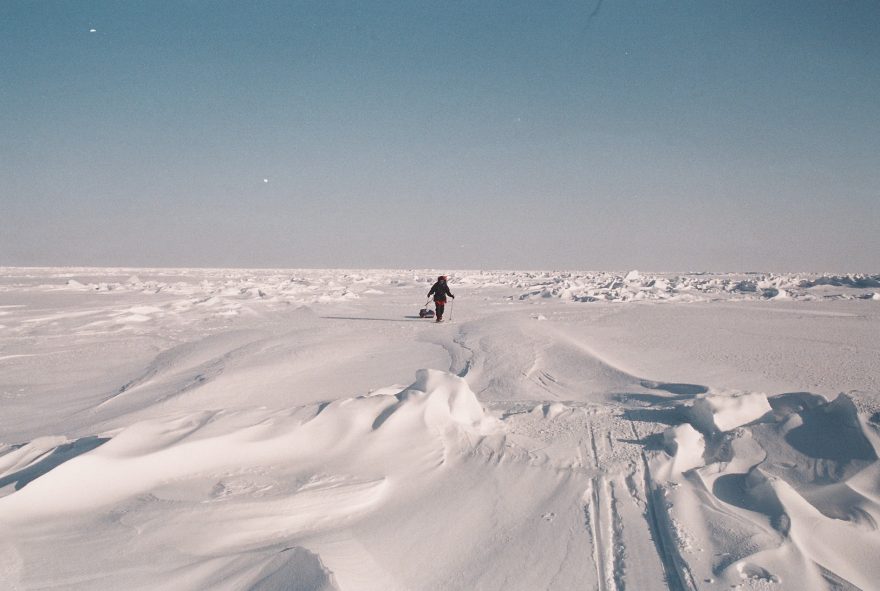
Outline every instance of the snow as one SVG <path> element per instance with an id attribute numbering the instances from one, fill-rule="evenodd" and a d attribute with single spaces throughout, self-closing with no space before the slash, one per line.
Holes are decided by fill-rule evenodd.
<path id="1" fill-rule="evenodd" d="M 858 275 L 445 270 L 457 297 L 452 322 L 439 325 L 417 317 L 437 270 L 0 268 L 0 588 L 7 589 L 478 589 L 872 589 L 880 578 L 880 351 L 877 347 L 879 275 Z"/>
<path id="2" fill-rule="evenodd" d="M 680 303 L 725 300 L 731 301 L 793 299 L 797 300 L 870 298 L 874 294 L 869 290 L 880 285 L 880 275 L 854 274 L 850 275 L 788 274 L 757 273 L 745 274 L 695 273 L 685 274 L 644 274 L 634 270 L 624 274 L 606 272 L 592 273 L 531 273 L 525 272 L 504 274 L 502 279 L 523 290 L 520 299 L 553 298 L 578 302 L 597 302 L 601 301 L 624 302 L 639 300 L 663 301 Z"/>
<path id="3" fill-rule="evenodd" d="M 754 393 L 738 393 L 730 395 L 707 395 L 695 401 L 691 411 L 695 424 L 705 431 L 728 431 L 758 419 L 772 410 L 764 393 L 752 392 Z"/>
<path id="4" fill-rule="evenodd" d="M 705 451 L 705 443 L 702 435 L 688 423 L 666 429 L 663 433 L 664 448 L 672 458 L 670 468 L 674 473 L 679 474 L 700 466 L 704 465 L 703 455 Z"/>

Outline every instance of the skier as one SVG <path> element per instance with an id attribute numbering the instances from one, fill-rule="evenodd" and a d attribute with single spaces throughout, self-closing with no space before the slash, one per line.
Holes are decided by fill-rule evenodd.
<path id="1" fill-rule="evenodd" d="M 437 282 L 431 287 L 431 288 L 428 294 L 429 299 L 433 295 L 434 302 L 436 310 L 436 318 L 435 322 L 442 322 L 442 318 L 446 301 L 446 297 L 447 295 L 453 299 L 456 297 L 451 293 L 447 284 L 447 278 L 444 274 L 438 277 Z"/>

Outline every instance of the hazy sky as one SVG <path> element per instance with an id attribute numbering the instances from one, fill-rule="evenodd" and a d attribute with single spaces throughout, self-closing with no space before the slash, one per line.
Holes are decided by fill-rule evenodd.
<path id="1" fill-rule="evenodd" d="M 0 1 L 0 265 L 522 268 L 575 269 L 880 271 L 880 1 L 860 1 L 430 1 L 87 1 Z"/>

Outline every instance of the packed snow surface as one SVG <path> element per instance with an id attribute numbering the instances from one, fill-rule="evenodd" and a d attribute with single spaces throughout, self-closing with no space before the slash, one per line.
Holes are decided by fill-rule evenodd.
<path id="1" fill-rule="evenodd" d="M 877 589 L 880 578 L 880 275 L 608 273 L 411 270 L 0 269 L 0 589 L 436 590 Z M 453 293 L 443 325 L 417 316 L 434 277 L 447 273 Z"/>

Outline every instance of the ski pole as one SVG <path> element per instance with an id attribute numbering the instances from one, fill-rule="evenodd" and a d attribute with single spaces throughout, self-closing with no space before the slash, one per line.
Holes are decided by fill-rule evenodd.
<path id="1" fill-rule="evenodd" d="M 453 319 L 453 310 L 454 298 L 452 298 L 452 300 L 450 302 L 450 308 L 449 317 L 450 323 Z"/>

